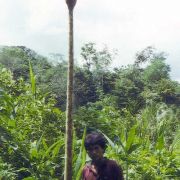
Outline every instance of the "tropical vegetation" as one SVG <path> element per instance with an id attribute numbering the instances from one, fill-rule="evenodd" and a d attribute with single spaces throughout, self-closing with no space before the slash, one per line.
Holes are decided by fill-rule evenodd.
<path id="1" fill-rule="evenodd" d="M 106 47 L 98 50 L 95 43 L 86 43 L 81 50 L 81 57 L 84 62 L 82 66 L 75 65 L 74 78 L 74 101 L 73 118 L 74 122 L 73 155 L 73 179 L 80 179 L 83 166 L 88 157 L 87 156 L 83 144 L 86 133 L 93 131 L 99 131 L 103 133 L 107 139 L 108 145 L 106 152 L 107 157 L 115 160 L 122 166 L 126 180 L 135 179 L 143 180 L 170 179 L 178 179 L 180 175 L 180 88 L 179 82 L 173 81 L 170 76 L 170 66 L 166 64 L 166 54 L 158 51 L 152 47 L 148 47 L 137 53 L 133 64 L 127 66 L 117 67 L 113 69 L 109 68 L 116 55 Z M 64 162 L 65 144 L 64 140 L 65 130 L 65 117 L 67 77 L 67 61 L 59 54 L 51 54 L 51 57 L 44 57 L 38 54 L 34 51 L 24 46 L 3 46 L 0 50 L 0 179 L 48 180 L 63 179 L 64 171 Z"/>

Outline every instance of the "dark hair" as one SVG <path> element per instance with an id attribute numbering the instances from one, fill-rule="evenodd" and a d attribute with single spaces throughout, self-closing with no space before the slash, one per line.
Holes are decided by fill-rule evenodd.
<path id="1" fill-rule="evenodd" d="M 104 136 L 100 133 L 96 132 L 92 132 L 92 133 L 87 135 L 85 139 L 84 146 L 85 144 L 85 148 L 87 151 L 89 147 L 93 145 L 98 145 L 105 150 L 106 148 L 106 140 Z"/>

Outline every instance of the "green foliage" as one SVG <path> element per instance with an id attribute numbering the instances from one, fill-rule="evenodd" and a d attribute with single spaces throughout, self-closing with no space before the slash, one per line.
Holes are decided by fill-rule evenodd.
<path id="1" fill-rule="evenodd" d="M 78 68 L 80 69 L 77 69 L 75 74 L 74 77 L 75 81 L 74 86 L 74 103 L 76 107 L 80 106 L 84 106 L 85 105 L 89 102 L 95 102 L 98 98 L 96 83 L 93 77 L 93 74 L 89 71 L 85 70 Z"/>
<path id="2" fill-rule="evenodd" d="M 0 159 L 0 179 L 4 178 L 5 180 L 8 179 L 12 179 L 13 180 L 17 177 L 16 172 L 12 167 L 12 165 L 7 163 L 5 163 L 1 160 L 3 159 Z"/>
<path id="3" fill-rule="evenodd" d="M 80 151 L 78 155 L 77 156 L 75 152 L 74 155 L 74 159 L 76 159 L 75 163 L 74 164 L 74 168 L 73 179 L 78 180 L 82 179 L 81 178 L 81 176 L 82 170 L 85 164 L 86 160 L 86 151 L 84 145 L 84 143 L 86 135 L 86 129 L 85 127 L 83 134 L 83 136 L 81 142 Z M 75 144 L 74 142 L 74 145 L 78 145 L 78 141 L 77 140 Z"/>
<path id="4" fill-rule="evenodd" d="M 1 96 L 0 105 L 1 109 L 0 118 L 0 125 L 1 129 L 0 133 L 1 141 L 1 147 L 0 154 L 3 162 L 7 162 L 13 167 L 17 177 L 20 178 L 32 175 L 32 176 L 38 178 L 43 177 L 51 177 L 59 166 L 56 161 L 59 157 L 60 160 L 62 155 L 58 154 L 60 147 L 59 143 L 55 144 L 54 147 L 49 150 L 50 154 L 48 158 L 46 157 L 48 154 L 48 148 L 58 141 L 59 137 L 62 141 L 64 126 L 64 114 L 58 109 L 53 106 L 55 102 L 52 97 L 47 99 L 41 95 L 38 89 L 36 89 L 37 95 L 35 100 L 34 95 L 34 88 L 32 92 L 30 84 L 25 84 L 21 78 L 19 81 L 14 81 L 10 72 L 5 69 L 1 69 L 0 82 L 1 80 Z M 32 83 L 36 83 L 33 80 Z M 43 173 L 46 172 L 46 175 Z M 31 75 L 33 76 L 33 72 Z"/>
<path id="5" fill-rule="evenodd" d="M 135 65 L 129 65 L 126 67 L 116 68 L 114 71 L 107 69 L 113 57 L 106 47 L 100 51 L 96 49 L 95 44 L 89 43 L 82 48 L 82 56 L 85 62 L 84 67 L 76 67 L 74 75 L 74 101 L 75 107 L 73 116 L 75 129 L 73 143 L 73 179 L 80 179 L 82 170 L 86 160 L 86 154 L 84 146 L 84 142 L 87 128 L 87 133 L 97 130 L 103 132 L 109 143 L 106 153 L 106 156 L 115 160 L 122 165 L 126 179 L 177 179 L 180 175 L 180 161 L 179 157 L 180 147 L 180 129 L 179 122 L 180 112 L 179 108 L 180 102 L 180 85 L 169 78 L 169 67 L 165 62 L 164 54 L 155 52 L 153 48 L 149 47 L 138 54 Z M 52 64 L 48 62 L 46 58 L 38 55 L 33 51 L 25 47 L 4 47 L 0 52 L 0 167 L 0 179 L 25 179 L 29 180 L 44 179 L 63 179 L 64 169 L 64 140 L 65 118 L 65 109 L 66 95 L 67 63 L 61 59 L 60 62 Z M 146 67 L 140 69 L 140 63 L 149 62 Z"/>
<path id="6" fill-rule="evenodd" d="M 137 113 L 144 105 L 144 100 L 141 93 L 143 92 L 144 88 L 144 83 L 142 79 L 142 74 L 141 69 L 135 66 L 128 66 L 128 67 L 120 69 L 117 73 L 118 75 L 115 82 L 115 88 L 113 92 L 116 97 L 117 105 L 118 103 L 119 108 L 126 108 L 133 114 Z"/>
<path id="7" fill-rule="evenodd" d="M 35 77 L 33 73 L 31 62 L 29 60 L 29 67 L 30 71 L 29 69 L 30 74 L 31 86 L 33 95 L 34 95 L 35 98 L 36 96 L 36 82 Z"/>
<path id="8" fill-rule="evenodd" d="M 148 83 L 154 83 L 161 80 L 163 78 L 167 79 L 169 78 L 169 74 L 170 68 L 169 66 L 165 64 L 164 59 L 155 59 L 145 70 L 143 74 L 144 80 Z"/>
<path id="9" fill-rule="evenodd" d="M 51 64 L 46 61 L 48 60 L 44 57 L 39 55 L 34 51 L 30 49 L 23 46 L 14 46 L 8 47 L 10 46 L 5 46 L 1 48 L 0 55 L 0 63 L 4 65 L 4 66 L 12 71 L 14 79 L 19 79 L 17 78 L 23 77 L 24 80 L 28 80 L 29 74 L 28 76 L 29 68 L 29 61 L 31 61 L 32 65 L 33 65 L 35 74 L 36 74 L 38 79 L 42 77 L 40 76 L 44 76 L 45 70 L 47 71 L 51 66 Z"/>
<path id="10" fill-rule="evenodd" d="M 131 117 L 127 111 L 124 113 L 128 113 L 126 116 L 125 121 L 122 121 L 123 124 L 130 126 L 129 121 L 131 122 L 133 117 L 134 124 L 127 132 L 127 128 L 123 131 L 119 131 L 119 134 L 114 135 L 118 135 L 118 139 L 115 144 L 108 138 L 111 146 L 108 149 L 107 155 L 110 157 L 120 161 L 120 162 L 124 168 L 126 176 L 126 179 L 160 179 L 177 178 L 179 174 L 179 168 L 178 170 L 179 163 L 177 153 L 177 151 L 173 151 L 167 147 L 168 142 L 165 135 L 168 130 L 169 132 L 168 126 L 168 122 L 165 122 L 164 116 L 159 119 L 158 111 L 160 107 L 157 107 L 154 114 L 155 118 L 150 121 L 147 120 L 148 116 L 151 120 L 152 117 L 147 110 L 141 114 L 143 116 Z M 156 125 L 152 128 L 154 121 L 156 121 Z M 176 130 L 177 131 L 179 127 L 177 125 Z"/>
<path id="11" fill-rule="evenodd" d="M 101 90 L 102 92 L 104 89 L 104 77 L 106 73 L 107 73 L 109 69 L 108 68 L 111 62 L 114 55 L 114 53 L 111 53 L 106 46 L 101 50 L 97 50 L 96 48 L 96 44 L 94 43 L 86 43 L 81 49 L 81 55 L 83 59 L 84 63 L 84 69 L 90 73 L 91 71 L 94 81 L 95 79 L 97 89 Z"/>

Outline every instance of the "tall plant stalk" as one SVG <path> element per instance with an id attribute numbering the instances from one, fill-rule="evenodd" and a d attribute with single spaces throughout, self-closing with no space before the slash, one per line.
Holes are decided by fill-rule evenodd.
<path id="1" fill-rule="evenodd" d="M 65 145 L 65 165 L 64 180 L 72 180 L 72 159 L 73 157 L 72 152 L 72 148 L 73 130 L 72 109 L 73 105 L 72 106 L 73 87 L 73 63 L 74 65 L 73 54 L 73 10 L 76 3 L 76 0 L 66 0 L 66 3 L 68 7 L 69 17 L 69 56 L 68 67 L 67 92 L 67 96 L 66 115 L 66 126 Z"/>

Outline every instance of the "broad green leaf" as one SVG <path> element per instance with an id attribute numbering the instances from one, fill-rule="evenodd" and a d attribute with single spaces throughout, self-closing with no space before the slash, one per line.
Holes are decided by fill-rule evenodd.
<path id="1" fill-rule="evenodd" d="M 119 138 L 119 142 L 124 152 L 126 152 L 125 148 L 121 139 L 122 138 Z"/>
<path id="2" fill-rule="evenodd" d="M 60 144 L 62 147 L 64 144 L 64 139 L 61 139 L 59 140 L 50 146 L 44 154 L 43 158 L 42 159 L 46 158 L 44 157 L 49 157 L 50 152 L 52 152 L 54 148 Z"/>
<path id="3" fill-rule="evenodd" d="M 32 177 L 26 177 L 28 178 L 23 178 L 23 180 L 36 180 L 36 178 Z"/>
<path id="4" fill-rule="evenodd" d="M 115 146 L 115 145 L 112 140 L 103 133 L 104 137 L 106 138 L 108 142 L 111 146 L 113 149 Z"/>
<path id="5" fill-rule="evenodd" d="M 85 164 L 86 160 L 86 151 L 84 145 L 84 143 L 86 135 L 86 129 L 85 127 L 81 143 L 80 151 L 78 155 L 78 157 L 76 161 L 75 166 L 74 175 L 76 180 L 79 180 L 81 176 L 82 169 Z"/>
<path id="6" fill-rule="evenodd" d="M 42 141 L 43 146 L 46 151 L 47 151 L 48 147 L 46 143 L 45 138 L 43 138 Z"/>
<path id="7" fill-rule="evenodd" d="M 164 147 L 164 135 L 162 133 L 158 138 L 156 145 L 156 149 L 158 150 L 162 150 Z"/>
<path id="8" fill-rule="evenodd" d="M 52 151 L 52 158 L 56 157 L 58 154 L 60 149 L 64 143 L 65 142 L 60 142 L 62 143 L 59 143 L 56 145 Z"/>
<path id="9" fill-rule="evenodd" d="M 34 148 L 30 150 L 31 159 L 32 158 L 38 158 L 38 152 L 36 148 Z"/>
<path id="10" fill-rule="evenodd" d="M 135 138 L 136 125 L 134 125 L 130 130 L 128 133 L 128 137 L 125 148 L 126 150 L 127 153 L 130 148 Z"/>
<path id="11" fill-rule="evenodd" d="M 129 154 L 130 154 L 142 145 L 140 144 L 132 144 L 127 152 Z"/>
<path id="12" fill-rule="evenodd" d="M 8 126 L 12 128 L 15 128 L 16 126 L 16 121 L 14 120 L 9 120 L 8 122 Z"/>
<path id="13" fill-rule="evenodd" d="M 36 145 L 37 150 L 39 150 L 39 147 L 42 140 L 43 134 L 42 134 Z"/>

